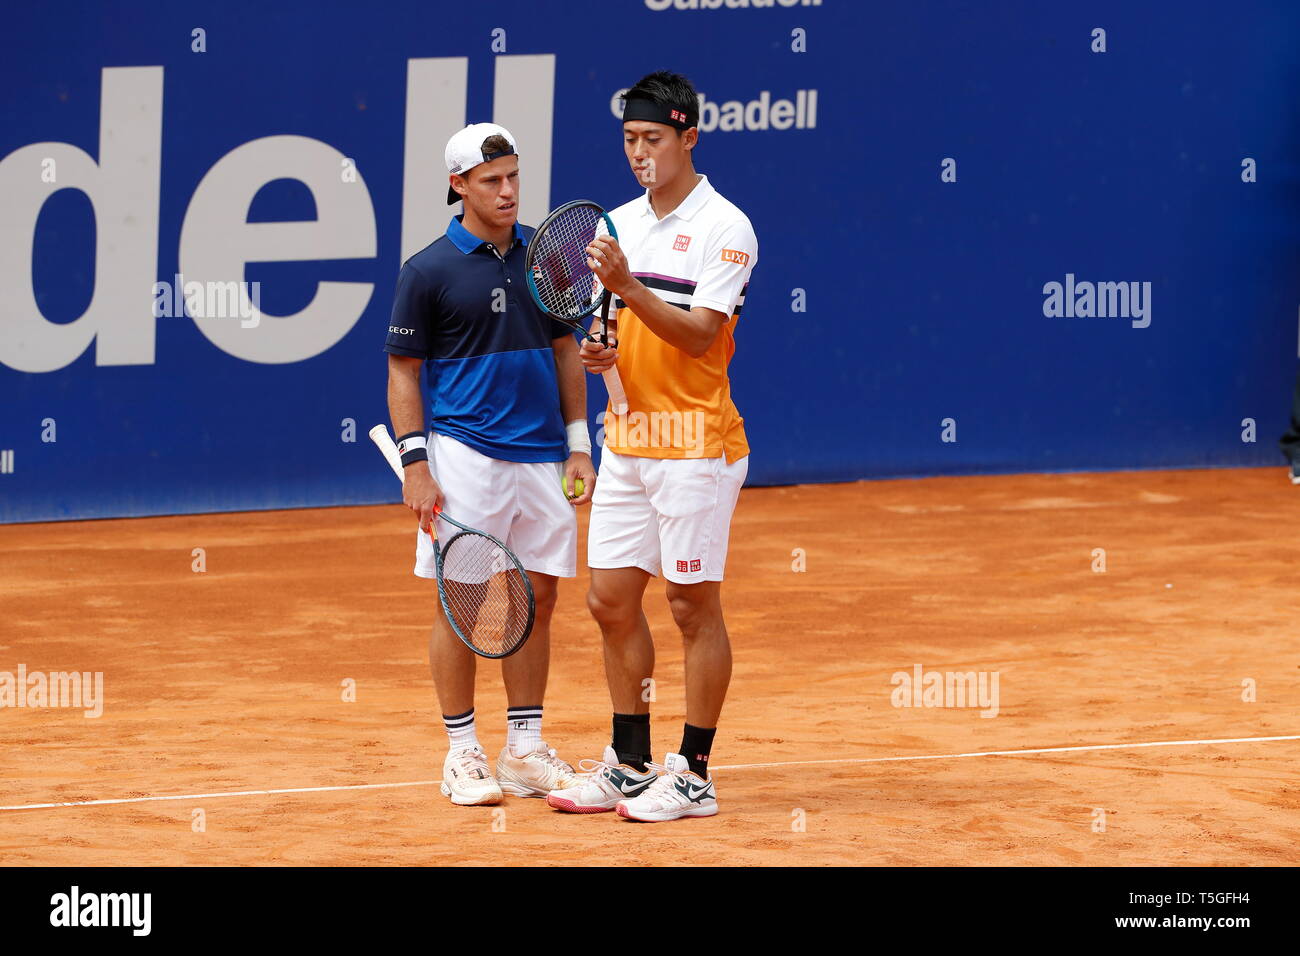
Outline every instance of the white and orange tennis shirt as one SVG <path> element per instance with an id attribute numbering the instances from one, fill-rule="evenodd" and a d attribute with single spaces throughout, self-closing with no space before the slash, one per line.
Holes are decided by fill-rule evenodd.
<path id="1" fill-rule="evenodd" d="M 617 454 L 664 459 L 724 457 L 729 464 L 749 454 L 743 421 L 731 397 L 728 366 L 735 350 L 734 334 L 758 254 L 757 240 L 749 219 L 702 176 L 693 190 L 675 210 L 659 221 L 649 201 L 649 192 L 609 213 L 632 274 L 663 301 L 684 310 L 704 306 L 729 317 L 708 351 L 696 359 L 659 338 L 617 297 L 618 370 L 629 402 L 627 416 L 606 416 L 605 445 Z"/>

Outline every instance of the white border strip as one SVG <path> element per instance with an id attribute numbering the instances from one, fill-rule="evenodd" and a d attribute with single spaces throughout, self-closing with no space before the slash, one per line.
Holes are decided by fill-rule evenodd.
<path id="1" fill-rule="evenodd" d="M 957 753 L 866 758 L 850 758 L 775 762 L 716 766 L 714 770 L 738 770 L 816 765 L 885 763 L 997 756 L 1011 756 L 1075 752 L 1119 750 L 1160 747 L 1195 746 L 1300 740 L 1300 734 L 1274 736 L 1144 742 Z M 7 806 L 0 806 L 0 811 L 13 811 L 184 800 L 216 799 L 233 797 L 437 786 L 439 781 L 404 782 L 237 791 L 200 794 L 166 795 Z"/>

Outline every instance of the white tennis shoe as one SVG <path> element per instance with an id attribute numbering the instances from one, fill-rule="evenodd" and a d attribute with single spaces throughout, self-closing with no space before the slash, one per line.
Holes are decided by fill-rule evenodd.
<path id="1" fill-rule="evenodd" d="M 444 762 L 443 779 L 440 788 L 442 794 L 450 798 L 453 804 L 465 806 L 498 804 L 503 798 L 502 790 L 490 771 L 486 755 L 476 747 L 450 752 Z"/>
<path id="2" fill-rule="evenodd" d="M 579 770 L 583 772 L 583 778 L 576 786 L 552 791 L 547 797 L 547 804 L 555 809 L 572 813 L 587 814 L 612 811 L 620 801 L 642 794 L 659 778 L 655 770 L 639 772 L 620 762 L 612 747 L 606 746 L 601 760 L 584 759 L 579 761 Z"/>
<path id="3" fill-rule="evenodd" d="M 520 758 L 513 757 L 508 747 L 503 749 L 497 759 L 496 772 L 501 789 L 506 794 L 523 797 L 545 797 L 553 790 L 568 788 L 581 784 L 581 778 L 568 763 L 557 757 L 555 750 L 548 748 L 543 742 L 537 750 Z"/>
<path id="4" fill-rule="evenodd" d="M 645 822 L 664 822 L 686 817 L 706 817 L 718 814 L 718 804 L 712 779 L 704 780 L 689 769 L 689 762 L 681 754 L 671 753 L 666 756 L 664 765 L 649 763 L 649 770 L 661 772 L 657 779 L 639 796 L 621 801 L 616 806 L 617 814 L 627 819 Z"/>

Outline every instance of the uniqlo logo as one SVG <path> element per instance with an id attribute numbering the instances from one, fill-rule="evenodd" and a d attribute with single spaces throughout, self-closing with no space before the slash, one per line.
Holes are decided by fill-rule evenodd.
<path id="1" fill-rule="evenodd" d="M 701 559 L 692 559 L 689 563 L 689 570 L 692 572 L 697 572 L 701 570 Z"/>
<path id="2" fill-rule="evenodd" d="M 674 120 L 680 122 L 686 122 L 686 117 L 683 112 L 675 110 L 670 110 L 670 117 Z"/>
<path id="3" fill-rule="evenodd" d="M 676 562 L 677 568 L 678 573 L 687 573 L 688 569 L 688 562 L 684 560 L 679 560 Z"/>
<path id="4" fill-rule="evenodd" d="M 673 249 L 676 251 L 687 251 L 691 238 L 689 236 L 678 234 L 674 242 Z"/>

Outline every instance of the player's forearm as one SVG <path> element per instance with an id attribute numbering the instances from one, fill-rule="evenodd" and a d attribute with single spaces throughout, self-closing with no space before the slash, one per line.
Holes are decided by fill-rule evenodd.
<path id="1" fill-rule="evenodd" d="M 553 346 L 562 416 L 565 423 L 586 419 L 586 385 L 584 372 L 575 340 L 569 335 L 563 339 L 554 341 Z"/>
<path id="2" fill-rule="evenodd" d="M 706 353 L 716 338 L 721 326 L 717 321 L 695 310 L 684 310 L 665 302 L 640 282 L 636 283 L 621 296 L 626 304 L 646 326 L 667 343 L 697 359 Z"/>
<path id="3" fill-rule="evenodd" d="M 399 437 L 414 432 L 422 432 L 426 429 L 418 366 L 413 376 L 407 369 L 390 367 L 387 394 L 389 412 L 394 434 Z"/>

